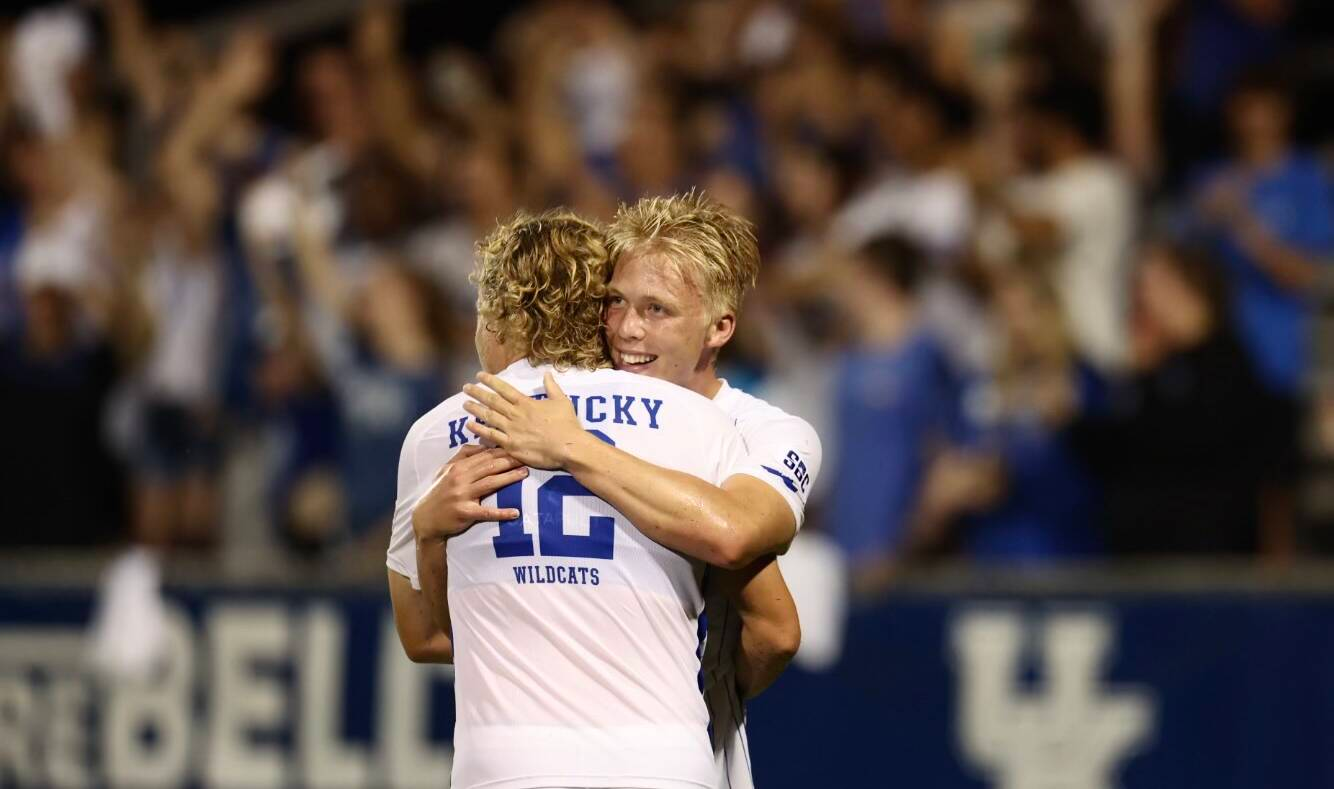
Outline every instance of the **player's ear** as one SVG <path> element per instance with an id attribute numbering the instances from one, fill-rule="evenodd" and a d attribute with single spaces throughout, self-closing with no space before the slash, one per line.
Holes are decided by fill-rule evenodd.
<path id="1" fill-rule="evenodd" d="M 722 348 L 733 336 L 735 329 L 735 316 L 731 313 L 726 313 L 714 319 L 709 328 L 706 338 L 706 347 L 716 350 Z"/>

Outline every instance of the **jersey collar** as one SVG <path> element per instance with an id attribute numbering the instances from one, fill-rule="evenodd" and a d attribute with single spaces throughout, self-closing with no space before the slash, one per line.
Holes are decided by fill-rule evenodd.
<path id="1" fill-rule="evenodd" d="M 726 379 L 720 377 L 721 386 L 711 400 L 722 408 L 732 398 L 734 397 L 737 390 L 731 387 Z"/>
<path id="2" fill-rule="evenodd" d="M 498 374 L 508 380 L 526 380 L 530 379 L 541 380 L 545 372 L 554 371 L 554 366 L 547 364 L 535 365 L 526 359 L 521 359 L 514 362 Z"/>

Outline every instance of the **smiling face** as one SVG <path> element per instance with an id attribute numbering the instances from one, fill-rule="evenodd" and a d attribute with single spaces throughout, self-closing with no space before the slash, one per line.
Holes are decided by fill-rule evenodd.
<path id="1" fill-rule="evenodd" d="M 656 251 L 632 252 L 623 255 L 616 265 L 609 285 L 605 329 L 615 368 L 666 380 L 709 397 L 719 389 L 714 366 L 717 351 L 730 339 L 734 326 L 734 316 L 727 314 L 715 317 L 703 295 L 683 274 L 682 269 Z"/>

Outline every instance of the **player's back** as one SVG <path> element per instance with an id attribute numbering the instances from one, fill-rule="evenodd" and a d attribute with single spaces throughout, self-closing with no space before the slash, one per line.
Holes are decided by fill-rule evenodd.
<path id="1" fill-rule="evenodd" d="M 557 785 L 598 786 L 694 787 L 712 784 L 712 752 L 707 733 L 708 717 L 698 686 L 702 564 L 653 543 L 611 506 L 593 496 L 567 473 L 534 470 L 527 479 L 496 494 L 495 506 L 522 510 L 518 521 L 480 524 L 448 542 L 449 591 L 456 669 L 455 786 L 506 789 Z M 727 419 L 706 398 L 654 379 L 604 370 L 558 372 L 557 380 L 574 403 L 583 425 L 601 438 L 653 464 L 684 471 L 717 484 L 745 461 L 742 441 Z M 458 441 L 466 415 L 459 395 L 430 413 L 413 430 L 442 444 Z M 520 362 L 500 376 L 527 394 L 542 392 L 542 369 Z M 441 462 L 457 449 L 440 446 Z"/>

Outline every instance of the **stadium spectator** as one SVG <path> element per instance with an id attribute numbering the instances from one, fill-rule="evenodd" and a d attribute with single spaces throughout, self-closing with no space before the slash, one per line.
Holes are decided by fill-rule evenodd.
<path id="1" fill-rule="evenodd" d="M 146 189 L 148 194 L 134 210 L 139 242 L 125 251 L 134 262 L 154 327 L 154 338 L 136 375 L 137 436 L 130 454 L 134 472 L 135 532 L 145 544 L 208 546 L 217 540 L 220 403 L 217 339 L 223 310 L 222 223 L 225 197 L 216 161 L 226 135 L 243 123 L 244 111 L 270 83 L 271 63 L 267 40 L 248 31 L 232 38 L 215 67 L 201 74 L 187 73 L 163 85 L 143 75 L 138 109 L 162 139 Z M 188 99 L 180 96 L 178 81 L 197 81 L 201 89 Z M 172 107 L 156 106 L 170 99 L 180 102 Z M 174 110 L 170 124 L 163 116 Z M 150 67 L 136 66 L 133 74 Z M 125 14 L 127 3 L 117 5 Z"/>
<path id="2" fill-rule="evenodd" d="M 336 476 L 317 478 L 333 484 L 328 489 L 318 485 L 310 495 L 327 506 L 292 509 L 292 534 L 312 547 L 333 543 L 341 532 L 361 537 L 388 524 L 397 479 L 394 472 L 402 437 L 417 418 L 439 402 L 448 382 L 442 372 L 443 352 L 449 342 L 450 318 L 435 286 L 424 276 L 387 257 L 369 263 L 363 284 L 353 291 L 339 276 L 327 238 L 321 238 L 310 224 L 298 219 L 297 263 L 303 292 L 310 298 L 303 308 L 304 331 L 330 389 L 337 418 Z"/>
<path id="3" fill-rule="evenodd" d="M 943 458 L 941 465 L 961 468 L 933 468 L 926 489 L 946 488 L 949 477 L 966 479 L 990 471 L 982 461 L 990 454 L 999 465 L 1001 479 L 991 499 L 944 500 L 935 507 L 940 516 L 955 518 L 960 529 L 956 542 L 964 555 L 980 561 L 1034 563 L 1094 557 L 1100 553 L 1098 536 L 1090 515 L 1098 506 L 1095 483 L 1069 445 L 1068 426 L 1079 413 L 1095 406 L 1100 392 L 1099 382 L 1075 352 L 1055 291 L 1040 272 L 1016 266 L 997 273 L 991 299 L 1000 328 L 1000 356 L 991 374 L 968 384 L 961 409 L 968 436 L 961 448 Z M 974 487 L 984 491 L 985 476 Z"/>
<path id="4" fill-rule="evenodd" d="M 835 480 L 830 495 L 829 523 L 834 537 L 848 555 L 855 572 L 863 573 L 869 584 L 891 566 L 911 530 L 924 474 L 932 455 L 944 442 L 953 417 L 955 390 L 941 348 L 923 323 L 917 295 L 926 263 L 923 251 L 899 235 L 874 239 L 829 274 L 835 300 L 851 329 L 851 341 L 839 360 L 835 390 L 837 456 L 833 463 Z"/>
<path id="5" fill-rule="evenodd" d="M 1104 519 L 1106 544 L 1115 555 L 1204 555 L 1256 553 L 1261 543 L 1262 494 L 1267 475 L 1276 461 L 1275 406 L 1226 319 L 1226 303 L 1222 280 L 1214 262 L 1186 249 L 1162 242 L 1147 245 L 1135 274 L 1135 314 L 1132 349 L 1135 375 L 1109 393 L 1106 409 L 1088 413 L 1073 425 L 1075 442 L 1104 486 Z"/>
<path id="6" fill-rule="evenodd" d="M 963 249 L 972 228 L 973 210 L 968 184 L 955 159 L 956 149 L 970 122 L 969 102 L 939 86 L 917 65 L 890 57 L 870 60 L 861 73 L 861 103 L 874 132 L 881 171 L 843 206 L 833 229 L 835 239 L 852 249 L 888 232 L 903 235 L 934 258 L 948 259 Z"/>
<path id="7" fill-rule="evenodd" d="M 1164 81 L 1164 132 L 1169 163 L 1177 176 L 1189 173 L 1188 166 L 1202 163 L 1224 150 L 1226 103 L 1237 78 L 1284 55 L 1285 47 L 1292 37 L 1289 23 L 1293 21 L 1294 2 L 1290 0 L 1211 0 L 1191 3 L 1156 3 L 1165 6 L 1177 6 L 1168 13 L 1170 25 L 1166 32 L 1177 55 L 1160 76 Z"/>
<path id="8" fill-rule="evenodd" d="M 1227 117 L 1234 144 L 1234 156 L 1216 167 L 1192 196 L 1195 214 L 1228 274 L 1232 295 L 1231 310 L 1236 329 L 1268 387 L 1293 400 L 1301 396 L 1310 352 L 1310 322 L 1314 287 L 1328 258 L 1334 254 L 1334 207 L 1329 179 L 1320 163 L 1294 147 L 1292 137 L 1293 108 L 1281 75 L 1260 72 L 1243 79 L 1230 94 Z"/>
<path id="9" fill-rule="evenodd" d="M 1077 84 L 1053 83 L 1031 91 L 1022 107 L 1020 141 L 1023 157 L 1036 171 L 1014 183 L 1008 205 L 1010 225 L 1021 249 L 1047 257 L 1056 290 L 1077 351 L 1091 363 L 1105 372 L 1125 369 L 1127 358 L 1126 307 L 1128 260 L 1137 217 L 1132 186 L 1122 165 L 1101 152 L 1103 111 L 1097 91 Z"/>
<path id="10" fill-rule="evenodd" d="M 3 160 L 21 204 L 22 227 L 8 272 L 18 296 L 18 314 L 9 333 L 0 338 L 0 385 L 6 445 L 3 491 L 7 541 L 70 544 L 105 542 L 125 535 L 124 474 L 113 453 L 104 419 L 112 394 L 142 350 L 149 328 L 135 293 L 111 269 L 107 208 L 110 181 L 89 177 L 98 165 L 69 139 L 44 135 L 18 115 L 10 119 L 3 135 Z M 87 495 L 69 496 L 60 488 L 73 474 L 88 481 Z M 15 529 L 14 524 L 68 524 L 68 529 Z"/>

